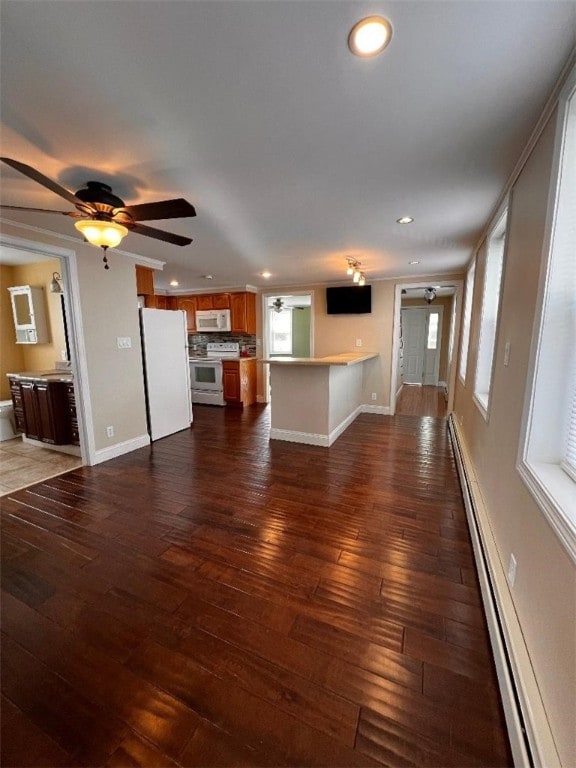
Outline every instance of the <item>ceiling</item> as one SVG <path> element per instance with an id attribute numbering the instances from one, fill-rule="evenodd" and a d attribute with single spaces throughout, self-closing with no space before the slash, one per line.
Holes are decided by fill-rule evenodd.
<path id="1" fill-rule="evenodd" d="M 361 261 L 367 280 L 447 273 L 464 267 L 575 44 L 576 3 L 554 1 L 396 0 L 381 2 L 306 0 L 207 1 L 131 0 L 80 2 L 64 0 L 2 0 L 1 54 L 2 154 L 33 166 L 74 192 L 92 178 L 106 182 L 129 204 L 183 196 L 196 207 L 197 218 L 149 223 L 195 239 L 184 249 L 130 233 L 121 250 L 166 262 L 156 286 L 169 290 L 169 280 L 179 280 L 177 292 L 251 285 L 263 288 L 345 280 L 345 255 Z M 371 59 L 355 58 L 346 47 L 348 33 L 357 20 L 372 13 L 386 16 L 393 26 L 393 40 L 381 56 Z M 70 210 L 65 200 L 5 166 L 1 175 L 3 204 Z M 72 220 L 64 217 L 6 211 L 2 218 L 77 237 Z M 397 217 L 414 216 L 413 224 L 398 225 Z M 266 269 L 272 273 L 268 283 L 260 274 Z"/>

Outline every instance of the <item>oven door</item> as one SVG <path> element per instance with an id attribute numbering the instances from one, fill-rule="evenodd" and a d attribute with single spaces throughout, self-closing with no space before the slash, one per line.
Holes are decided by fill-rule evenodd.
<path id="1" fill-rule="evenodd" d="M 222 365 L 220 361 L 190 361 L 190 369 L 191 389 L 208 392 L 213 391 L 222 391 Z"/>

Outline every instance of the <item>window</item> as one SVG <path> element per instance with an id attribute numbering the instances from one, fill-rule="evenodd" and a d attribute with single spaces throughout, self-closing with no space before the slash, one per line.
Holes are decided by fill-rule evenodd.
<path id="1" fill-rule="evenodd" d="M 492 372 L 500 298 L 501 281 L 505 244 L 505 238 L 507 218 L 507 210 L 500 218 L 488 238 L 480 326 L 480 333 L 477 358 L 474 397 L 484 415 L 487 416 L 492 378 Z"/>
<path id="2" fill-rule="evenodd" d="M 277 312 L 273 308 L 270 312 L 270 355 L 292 355 L 292 312 L 288 310 Z"/>
<path id="3" fill-rule="evenodd" d="M 524 434 L 519 464 L 520 474 L 572 558 L 576 563 L 576 343 L 576 260 L 573 253 L 576 240 L 576 68 L 569 77 L 560 99 L 555 150 L 554 186 L 551 192 L 547 223 L 546 262 L 541 273 L 540 302 L 533 335 L 531 363 L 524 414 Z"/>
<path id="4" fill-rule="evenodd" d="M 467 272 L 462 331 L 461 349 L 460 353 L 459 370 L 459 376 L 464 384 L 466 379 L 470 333 L 472 304 L 473 299 L 475 272 L 475 261 L 473 261 Z"/>
<path id="5" fill-rule="evenodd" d="M 428 350 L 436 350 L 438 345 L 438 338 L 439 316 L 438 312 L 430 311 L 428 318 L 427 347 Z"/>

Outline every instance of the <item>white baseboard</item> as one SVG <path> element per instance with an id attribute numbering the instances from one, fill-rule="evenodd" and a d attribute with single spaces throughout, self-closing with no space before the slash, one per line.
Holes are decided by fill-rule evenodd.
<path id="1" fill-rule="evenodd" d="M 150 446 L 150 436 L 147 434 L 119 443 L 115 444 L 107 448 L 102 449 L 95 451 L 94 459 L 90 464 L 95 465 L 101 463 L 146 446 Z"/>
<path id="2" fill-rule="evenodd" d="M 271 428 L 270 433 L 270 439 L 313 445 L 324 447 L 329 447 L 329 436 L 327 435 L 316 433 L 311 433 L 289 430 L 275 428 Z"/>
<path id="3" fill-rule="evenodd" d="M 377 406 L 366 404 L 361 406 L 361 413 L 369 413 L 382 415 L 386 415 L 386 416 L 390 415 L 390 406 Z"/>
<path id="4" fill-rule="evenodd" d="M 481 491 L 467 447 L 454 416 L 449 416 L 449 427 L 458 468 L 484 605 L 515 768 L 527 768 L 533 766 L 545 768 L 560 768 L 561 764 L 521 628 L 509 590 L 505 573 L 491 528 Z"/>

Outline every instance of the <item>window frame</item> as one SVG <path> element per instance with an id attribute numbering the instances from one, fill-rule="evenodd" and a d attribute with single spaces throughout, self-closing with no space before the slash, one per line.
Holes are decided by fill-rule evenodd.
<path id="1" fill-rule="evenodd" d="M 459 377 L 462 384 L 466 386 L 470 342 L 472 313 L 475 283 L 476 267 L 476 255 L 468 268 L 466 276 L 462 324 L 462 332 L 460 344 Z"/>
<path id="2" fill-rule="evenodd" d="M 556 272 L 559 259 L 556 249 L 558 240 L 566 236 L 557 232 L 560 195 L 571 184 L 562 176 L 571 165 L 567 159 L 568 124 L 572 133 L 570 151 L 576 154 L 576 67 L 574 67 L 560 93 L 550 188 L 546 218 L 545 236 L 539 281 L 538 297 L 532 333 L 532 341 L 517 463 L 518 473 L 571 558 L 576 564 L 576 482 L 562 466 L 563 452 L 563 435 L 556 432 L 552 435 L 543 425 L 549 426 L 549 421 L 537 413 L 542 407 L 543 397 L 555 404 L 554 391 L 561 390 L 567 374 L 570 374 L 569 361 L 560 372 L 554 370 L 552 385 L 545 376 L 551 372 L 551 366 L 542 360 L 550 353 L 551 342 L 547 339 L 553 319 L 553 308 L 557 299 L 557 287 L 561 281 Z M 557 410 L 555 422 L 561 424 L 570 406 L 567 399 Z M 574 298 L 570 310 L 575 311 Z"/>
<path id="3" fill-rule="evenodd" d="M 485 242 L 485 253 L 483 283 L 476 361 L 473 386 L 473 399 L 486 422 L 489 420 L 491 397 L 496 359 L 496 353 L 501 311 L 501 304 L 505 272 L 509 219 L 509 202 L 508 197 L 494 218 L 494 222 L 487 235 Z M 495 237 L 498 232 L 497 238 L 501 237 L 505 240 L 502 248 L 498 288 L 496 292 L 496 301 L 494 317 L 494 330 L 491 342 L 489 371 L 488 371 L 486 392 L 479 392 L 479 382 L 483 332 L 486 328 L 487 287 L 491 240 Z M 487 372 L 483 371 L 482 376 Z"/>

